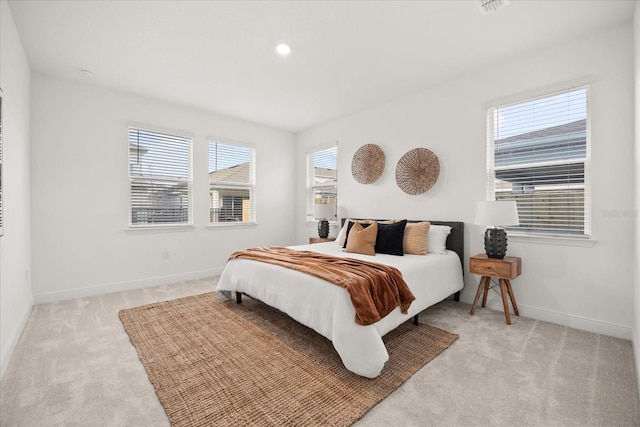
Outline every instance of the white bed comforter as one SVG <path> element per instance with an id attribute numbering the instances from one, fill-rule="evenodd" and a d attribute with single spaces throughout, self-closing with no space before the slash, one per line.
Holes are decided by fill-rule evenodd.
<path id="1" fill-rule="evenodd" d="M 300 250 L 308 250 L 337 256 L 354 258 L 386 264 L 398 268 L 416 298 L 406 314 L 402 314 L 399 307 L 375 324 L 364 326 L 355 323 L 355 311 L 346 289 L 310 275 L 275 265 L 246 259 L 233 259 L 228 262 L 217 285 L 217 291 L 235 291 L 244 293 L 284 312 L 297 321 L 311 328 L 331 340 L 345 367 L 356 374 L 371 378 L 377 377 L 388 359 L 388 354 L 381 337 L 430 306 L 463 288 L 463 279 L 459 256 L 450 250 L 445 254 L 412 255 L 396 256 L 381 254 L 370 256 L 343 252 L 335 242 L 291 247 Z"/>

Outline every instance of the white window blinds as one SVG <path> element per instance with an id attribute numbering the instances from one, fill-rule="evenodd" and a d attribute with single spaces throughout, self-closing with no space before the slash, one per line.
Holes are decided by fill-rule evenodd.
<path id="1" fill-rule="evenodd" d="M 209 220 L 211 224 L 239 222 L 255 222 L 254 195 L 254 165 L 255 149 L 251 147 L 224 143 L 215 141 L 209 141 L 209 171 L 210 193 Z"/>
<path id="2" fill-rule="evenodd" d="M 314 204 L 322 204 L 331 203 L 335 204 L 337 209 L 337 146 L 333 146 L 328 148 L 312 151 L 308 153 L 307 169 L 308 175 L 307 184 L 307 202 L 306 210 L 307 220 L 314 221 Z M 328 220 L 336 220 L 336 212 L 333 217 Z"/>
<path id="3" fill-rule="evenodd" d="M 590 236 L 590 216 L 589 158 L 588 87 L 581 87 L 546 96 L 491 108 L 488 112 L 487 191 L 489 200 L 516 200 L 520 225 L 513 230 L 532 233 L 585 236 Z"/>
<path id="4" fill-rule="evenodd" d="M 191 157 L 192 139 L 188 137 L 168 134 L 130 127 L 129 132 L 129 170 L 130 192 L 130 226 L 184 225 L 192 223 L 191 207 L 192 189 Z"/>

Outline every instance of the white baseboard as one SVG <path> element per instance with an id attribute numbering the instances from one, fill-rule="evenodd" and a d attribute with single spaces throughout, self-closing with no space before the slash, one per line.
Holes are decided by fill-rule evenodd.
<path id="1" fill-rule="evenodd" d="M 26 326 L 30 316 L 33 308 L 33 303 L 27 307 L 29 308 L 22 314 L 20 321 L 18 325 L 11 335 L 11 336 L 5 347 L 2 349 L 2 353 L 0 358 L 1 362 L 0 367 L 0 381 L 3 376 L 8 365 L 12 355 Z"/>
<path id="2" fill-rule="evenodd" d="M 216 276 L 222 273 L 223 268 L 217 268 L 184 273 L 161 276 L 129 281 L 109 283 L 82 288 L 53 292 L 45 293 L 34 295 L 34 304 L 42 304 L 78 298 L 84 298 L 109 293 L 125 291 L 143 288 L 152 286 L 168 284 L 184 281 L 204 278 Z"/>
<path id="3" fill-rule="evenodd" d="M 521 316 L 557 324 L 604 335 L 630 340 L 632 339 L 632 331 L 631 327 L 621 325 L 575 315 L 567 313 L 563 313 L 537 307 L 530 306 L 517 303 L 519 311 Z M 487 300 L 487 308 L 498 311 L 503 311 L 502 300 Z M 461 301 L 472 304 L 475 295 L 463 294 L 461 297 Z"/>
<path id="4" fill-rule="evenodd" d="M 636 370 L 636 380 L 638 385 L 639 395 L 640 398 L 640 342 L 639 342 L 637 337 L 637 333 L 634 333 L 634 336 L 632 340 L 632 345 L 634 356 L 634 362 Z"/>

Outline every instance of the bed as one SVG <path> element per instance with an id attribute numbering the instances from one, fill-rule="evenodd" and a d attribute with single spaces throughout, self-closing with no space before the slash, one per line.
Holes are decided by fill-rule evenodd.
<path id="1" fill-rule="evenodd" d="M 398 268 L 415 298 L 405 314 L 398 307 L 377 322 L 364 326 L 354 322 L 355 309 L 346 290 L 320 278 L 273 264 L 240 258 L 230 259 L 224 269 L 217 286 L 217 291 L 224 293 L 235 292 L 239 303 L 243 293 L 280 310 L 302 324 L 313 329 L 331 341 L 347 369 L 361 376 L 375 378 L 380 374 L 389 356 L 382 340 L 384 335 L 404 322 L 412 319 L 425 309 L 453 295 L 457 298 L 464 285 L 462 264 L 464 243 L 464 226 L 463 222 L 429 221 L 433 224 L 452 228 L 446 239 L 446 248 L 440 253 L 398 256 L 378 253 L 374 256 L 345 252 L 337 242 L 330 242 L 290 247 L 299 251 L 310 251 L 340 257 L 347 257 L 389 265 Z"/>

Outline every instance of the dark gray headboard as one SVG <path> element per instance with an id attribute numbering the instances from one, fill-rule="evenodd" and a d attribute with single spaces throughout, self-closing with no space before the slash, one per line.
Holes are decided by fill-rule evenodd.
<path id="1" fill-rule="evenodd" d="M 408 222 L 417 222 L 428 221 L 432 224 L 437 225 L 451 226 L 451 232 L 448 237 L 446 243 L 446 248 L 457 253 L 464 271 L 464 222 L 452 221 L 442 221 L 420 220 L 408 220 Z M 346 219 L 342 219 L 341 223 L 343 227 Z M 349 218 L 357 221 L 359 219 L 353 218 Z"/>

